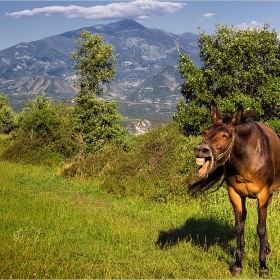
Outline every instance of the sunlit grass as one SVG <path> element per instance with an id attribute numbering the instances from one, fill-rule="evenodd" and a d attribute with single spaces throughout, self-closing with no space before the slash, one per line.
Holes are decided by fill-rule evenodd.
<path id="1" fill-rule="evenodd" d="M 106 193 L 91 181 L 81 183 L 56 177 L 54 169 L 42 167 L 24 166 L 0 162 L 0 193 L 1 197 L 0 218 L 0 278 L 7 278 L 119 278 L 150 278 L 209 278 L 213 279 L 232 278 L 228 268 L 234 260 L 235 242 L 233 213 L 225 189 L 196 199 L 190 199 L 183 203 L 175 202 L 159 203 L 145 200 L 139 196 L 119 198 L 117 194 L 111 195 Z M 245 235 L 246 241 L 243 278 L 258 278 L 258 240 L 256 232 L 257 214 L 255 201 L 248 199 L 248 218 Z M 272 251 L 268 261 L 271 279 L 280 276 L 279 260 L 280 256 L 279 250 L 280 246 L 278 214 L 279 210 L 279 196 L 276 196 L 269 209 L 268 230 Z"/>

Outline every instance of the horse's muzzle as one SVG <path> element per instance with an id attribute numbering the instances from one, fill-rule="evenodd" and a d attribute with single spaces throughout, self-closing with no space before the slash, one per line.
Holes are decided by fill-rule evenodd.
<path id="1" fill-rule="evenodd" d="M 213 152 L 211 148 L 208 143 L 204 142 L 201 142 L 194 150 L 194 151 L 196 158 L 196 162 L 200 167 L 198 170 L 197 175 L 198 177 L 203 179 L 208 177 L 208 175 L 210 172 L 214 164 L 214 159 Z"/>
<path id="2" fill-rule="evenodd" d="M 199 144 L 194 150 L 194 151 L 196 158 L 205 158 L 210 157 L 212 153 L 210 148 L 204 144 Z"/>

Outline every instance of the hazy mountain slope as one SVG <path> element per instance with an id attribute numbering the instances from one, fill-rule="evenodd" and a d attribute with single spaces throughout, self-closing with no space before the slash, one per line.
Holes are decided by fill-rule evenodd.
<path id="1" fill-rule="evenodd" d="M 141 101 L 152 102 L 173 103 L 178 101 L 178 93 L 180 90 L 182 82 L 180 75 L 176 66 L 167 65 L 162 68 L 153 75 L 147 78 L 137 87 L 136 91 L 128 96 L 128 100 L 132 101 L 143 100 Z"/>
<path id="2" fill-rule="evenodd" d="M 119 54 L 117 62 L 116 75 L 111 85 L 107 87 L 113 97 L 118 100 L 124 100 L 136 102 L 163 103 L 169 102 L 174 103 L 180 96 L 180 76 L 177 68 L 178 62 L 177 46 L 182 53 L 190 55 L 194 63 L 200 64 L 197 42 L 199 35 L 187 32 L 180 35 L 173 34 L 164 30 L 146 28 L 146 27 L 133 20 L 124 20 L 105 25 L 97 25 L 64 33 L 28 43 L 20 43 L 4 50 L 0 51 L 0 91 L 10 95 L 32 94 L 44 92 L 48 95 L 57 97 L 55 99 L 73 98 L 76 92 L 72 85 L 75 74 L 73 67 L 75 62 L 69 53 L 76 49 L 73 37 L 78 37 L 78 33 L 85 29 L 93 33 L 98 33 L 103 37 L 105 42 L 114 45 L 114 52 Z"/>

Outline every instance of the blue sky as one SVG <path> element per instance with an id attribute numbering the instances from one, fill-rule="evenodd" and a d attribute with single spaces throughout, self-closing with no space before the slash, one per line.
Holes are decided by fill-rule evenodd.
<path id="1" fill-rule="evenodd" d="M 64 32 L 98 24 L 105 24 L 127 18 L 135 19 L 146 27 L 164 29 L 173 33 L 178 34 L 189 32 L 198 33 L 198 26 L 209 35 L 216 30 L 215 24 L 219 24 L 226 23 L 229 27 L 233 25 L 235 26 L 262 25 L 272 20 L 271 26 L 280 34 L 280 1 L 170 1 L 142 0 L 124 1 L 120 0 L 108 1 L 0 1 L 0 50 L 7 48 L 21 42 L 29 42 L 41 39 L 53 35 L 60 34 Z"/>

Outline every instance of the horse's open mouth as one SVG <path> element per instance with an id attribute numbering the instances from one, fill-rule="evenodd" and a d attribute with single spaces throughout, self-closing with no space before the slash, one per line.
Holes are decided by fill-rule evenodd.
<path id="1" fill-rule="evenodd" d="M 197 157 L 196 160 L 196 164 L 200 166 L 197 172 L 197 176 L 200 178 L 207 178 L 212 166 L 213 161 L 212 157 L 200 158 Z"/>

